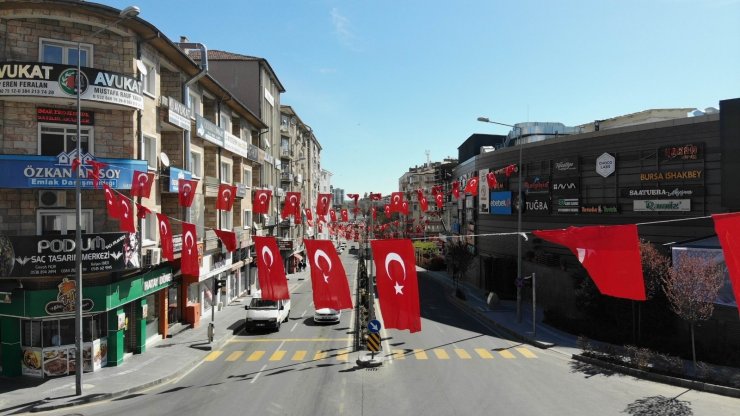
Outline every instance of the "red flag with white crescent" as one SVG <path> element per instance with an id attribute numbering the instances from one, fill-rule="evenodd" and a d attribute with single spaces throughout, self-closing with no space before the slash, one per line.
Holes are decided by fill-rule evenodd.
<path id="1" fill-rule="evenodd" d="M 444 205 L 444 196 L 442 193 L 438 193 L 435 195 L 435 199 L 436 205 L 438 209 L 442 209 Z"/>
<path id="2" fill-rule="evenodd" d="M 173 237 L 170 224 L 168 218 L 165 214 L 157 213 L 158 227 L 159 231 L 160 243 L 162 250 L 162 256 L 169 261 L 174 261 L 174 250 Z"/>
<path id="3" fill-rule="evenodd" d="M 459 199 L 460 197 L 460 185 L 459 181 L 454 181 L 452 184 L 452 190 L 451 192 L 455 199 Z"/>
<path id="4" fill-rule="evenodd" d="M 382 199 L 382 194 L 378 193 L 370 193 L 370 199 L 373 201 L 377 201 L 381 199 Z"/>
<path id="5" fill-rule="evenodd" d="M 149 198 L 151 193 L 152 185 L 155 177 L 154 173 L 143 172 L 135 170 L 133 174 L 131 188 L 130 193 L 131 197 L 138 197 Z"/>
<path id="6" fill-rule="evenodd" d="M 199 276 L 199 270 L 198 253 L 197 240 L 196 225 L 191 223 L 183 222 L 182 225 L 182 239 L 181 262 L 181 274 L 189 276 Z"/>
<path id="7" fill-rule="evenodd" d="M 103 184 L 104 191 L 106 200 L 106 204 L 108 215 L 111 218 L 120 219 L 120 206 L 117 195 L 107 184 Z"/>
<path id="8" fill-rule="evenodd" d="M 255 243 L 258 271 L 259 284 L 262 292 L 261 297 L 264 299 L 277 301 L 290 299 L 286 275 L 282 258 L 279 251 L 275 237 L 262 237 L 254 236 L 253 239 Z"/>
<path id="9" fill-rule="evenodd" d="M 426 198 L 422 189 L 418 189 L 417 192 L 417 198 L 422 212 L 426 212 L 428 209 L 428 202 Z"/>
<path id="10" fill-rule="evenodd" d="M 119 226 L 121 231 L 125 232 L 136 233 L 135 227 L 134 214 L 132 201 L 127 198 L 123 196 L 119 196 L 119 221 L 120 219 Z"/>
<path id="11" fill-rule="evenodd" d="M 371 209 L 372 219 L 375 220 L 377 219 L 377 209 L 374 205 Z"/>
<path id="12" fill-rule="evenodd" d="M 258 189 L 260 190 L 255 190 L 253 202 L 253 213 L 258 214 L 267 214 L 269 210 L 269 206 L 272 195 L 272 191 L 267 189 Z"/>
<path id="13" fill-rule="evenodd" d="M 214 229 L 215 233 L 222 242 L 227 251 L 232 252 L 236 250 L 237 246 L 236 233 L 232 231 L 218 229 Z"/>
<path id="14" fill-rule="evenodd" d="M 507 166 L 504 168 L 505 175 L 507 178 L 511 176 L 513 173 L 518 171 L 517 165 L 511 164 Z"/>
<path id="15" fill-rule="evenodd" d="M 489 189 L 494 190 L 497 186 L 498 182 L 495 173 L 491 171 L 487 173 L 486 178 Z"/>
<path id="16" fill-rule="evenodd" d="M 390 204 L 386 204 L 384 207 L 384 214 L 386 218 L 390 218 L 391 216 L 391 211 Z"/>
<path id="17" fill-rule="evenodd" d="M 313 220 L 312 213 L 310 208 L 305 208 L 304 210 L 306 218 L 306 221 L 309 227 L 312 227 L 313 225 Z"/>
<path id="18" fill-rule="evenodd" d="M 137 218 L 142 219 L 144 219 L 147 215 L 153 212 L 146 207 L 140 204 L 136 203 L 135 206 L 136 206 Z"/>
<path id="19" fill-rule="evenodd" d="M 344 209 L 341 209 L 341 218 L 343 222 L 347 222 L 349 221 L 348 212 L 346 208 L 342 208 Z"/>
<path id="20" fill-rule="evenodd" d="M 293 216 L 296 224 L 300 224 L 301 220 L 300 209 L 301 192 L 287 192 L 286 195 L 285 200 L 281 214 L 281 218 L 285 219 L 291 216 Z"/>
<path id="21" fill-rule="evenodd" d="M 712 217 L 716 233 L 723 251 L 723 253 L 735 299 L 740 299 L 740 214 L 739 212 L 724 214 L 713 214 Z M 740 306 L 740 303 L 736 302 Z"/>
<path id="22" fill-rule="evenodd" d="M 312 240 L 306 239 L 304 241 L 311 272 L 314 305 L 316 309 L 329 308 L 338 310 L 353 308 L 350 290 L 344 267 L 332 242 L 328 240 Z"/>
<path id="23" fill-rule="evenodd" d="M 87 177 L 92 178 L 94 187 L 96 189 L 98 189 L 98 185 L 101 177 L 101 169 L 107 166 L 107 164 L 103 162 L 98 162 L 94 160 L 89 160 L 86 164 L 92 166 L 92 169 L 87 171 Z"/>
<path id="24" fill-rule="evenodd" d="M 332 222 L 336 222 L 337 220 L 336 212 L 334 210 L 330 210 L 329 213 L 331 223 Z"/>
<path id="25" fill-rule="evenodd" d="M 386 328 L 407 329 L 413 333 L 421 330 L 421 324 L 419 300 L 419 293 L 416 269 L 414 250 L 411 240 L 406 239 L 402 240 L 372 240 L 371 244 L 376 271 L 376 280 L 380 306 Z"/>
<path id="26" fill-rule="evenodd" d="M 392 192 L 390 202 L 390 212 L 401 212 L 403 211 L 402 206 L 402 204 L 404 200 L 404 193 L 402 192 Z"/>
<path id="27" fill-rule="evenodd" d="M 219 184 L 218 195 L 216 203 L 216 210 L 231 211 L 233 206 L 236 193 L 236 186 L 227 184 Z"/>
<path id="28" fill-rule="evenodd" d="M 478 194 L 478 177 L 471 177 L 468 181 L 464 190 L 465 192 L 470 194 L 473 196 L 477 196 Z"/>
<path id="29" fill-rule="evenodd" d="M 408 201 L 404 200 L 401 204 L 401 213 L 404 215 L 409 215 L 409 205 Z"/>
<path id="30" fill-rule="evenodd" d="M 332 194 L 322 194 L 320 193 L 317 198 L 316 212 L 319 217 L 322 217 L 328 214 L 330 205 L 332 198 Z"/>
<path id="31" fill-rule="evenodd" d="M 179 189 L 178 199 L 179 205 L 183 207 L 190 207 L 194 199 L 196 193 L 196 189 L 198 185 L 198 180 L 178 179 L 178 191 Z"/>
<path id="32" fill-rule="evenodd" d="M 353 200 L 354 202 L 354 206 L 357 207 L 358 205 L 359 194 L 347 194 L 347 197 Z"/>

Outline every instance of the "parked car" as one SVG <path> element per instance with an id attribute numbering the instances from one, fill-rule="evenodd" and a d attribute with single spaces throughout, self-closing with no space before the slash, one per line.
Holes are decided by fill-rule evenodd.
<path id="1" fill-rule="evenodd" d="M 315 323 L 339 323 L 341 316 L 341 311 L 329 308 L 320 308 L 315 311 L 313 319 Z"/>
<path id="2" fill-rule="evenodd" d="M 251 299 L 250 304 L 245 306 L 246 314 L 245 325 L 246 331 L 252 331 L 258 329 L 274 329 L 279 331 L 281 323 L 288 321 L 290 310 L 290 300 L 281 300 L 275 301 L 256 297 Z"/>

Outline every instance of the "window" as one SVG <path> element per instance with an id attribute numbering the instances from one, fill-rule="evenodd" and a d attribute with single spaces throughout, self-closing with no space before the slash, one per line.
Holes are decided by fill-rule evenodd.
<path id="1" fill-rule="evenodd" d="M 46 63 L 77 65 L 77 56 L 78 54 L 77 43 L 71 42 L 66 42 L 47 39 L 41 39 L 39 51 L 40 55 L 40 61 Z M 92 45 L 85 44 L 80 46 L 80 66 L 87 67 L 93 66 L 88 58 L 92 55 Z"/>
<path id="2" fill-rule="evenodd" d="M 220 223 L 220 228 L 222 229 L 226 229 L 231 230 L 233 227 L 233 215 L 232 211 L 219 211 Z"/>
<path id="3" fill-rule="evenodd" d="M 191 116 L 195 114 L 202 115 L 202 109 L 200 96 L 196 94 L 191 93 L 189 96 L 190 98 L 191 112 Z"/>
<path id="4" fill-rule="evenodd" d="M 191 173 L 194 178 L 200 178 L 202 175 L 202 154 L 198 152 L 192 151 L 191 152 L 190 165 Z"/>
<path id="5" fill-rule="evenodd" d="M 147 162 L 148 169 L 156 171 L 157 167 L 156 139 L 148 136 L 144 136 L 143 157 Z"/>
<path id="6" fill-rule="evenodd" d="M 143 92 L 152 96 L 156 96 L 156 68 L 154 64 L 145 60 L 141 60 L 146 70 L 146 74 L 142 73 L 142 84 Z"/>
<path id="7" fill-rule="evenodd" d="M 252 212 L 250 211 L 244 211 L 243 214 L 243 229 L 249 229 L 252 225 Z"/>
<path id="8" fill-rule="evenodd" d="M 147 215 L 143 220 L 141 225 L 142 239 L 143 241 L 142 246 L 154 245 L 157 244 L 156 231 L 156 226 L 157 222 L 153 215 Z"/>
<path id="9" fill-rule="evenodd" d="M 69 153 L 76 149 L 77 143 L 77 131 L 76 126 L 70 126 L 51 124 L 40 124 L 39 143 L 39 155 L 56 156 L 62 153 Z M 93 153 L 92 139 L 93 135 L 91 127 L 84 127 L 80 129 L 81 143 L 81 149 L 83 154 L 88 153 Z"/>
<path id="10" fill-rule="evenodd" d="M 232 164 L 227 162 L 221 162 L 220 175 L 220 181 L 223 183 L 231 183 L 232 181 Z"/>
<path id="11" fill-rule="evenodd" d="M 221 112 L 219 118 L 220 124 L 219 128 L 220 127 L 227 132 L 231 132 L 231 119 L 229 115 L 223 112 Z"/>
<path id="12" fill-rule="evenodd" d="M 75 210 L 37 210 L 37 235 L 54 234 L 65 235 L 76 231 L 76 214 Z M 93 211 L 88 209 L 82 209 L 82 232 L 87 233 L 92 232 L 92 225 Z"/>
<path id="13" fill-rule="evenodd" d="M 252 182 L 252 173 L 251 169 L 244 169 L 243 173 L 242 182 L 247 188 L 251 188 Z"/>

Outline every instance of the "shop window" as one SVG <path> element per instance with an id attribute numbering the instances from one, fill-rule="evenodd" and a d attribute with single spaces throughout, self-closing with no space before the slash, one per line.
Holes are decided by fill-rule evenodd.
<path id="1" fill-rule="evenodd" d="M 75 210 L 43 210 L 39 209 L 37 212 L 37 235 L 44 235 L 52 234 L 59 235 L 65 235 L 76 231 L 76 214 Z M 88 209 L 82 209 L 82 232 L 87 233 L 92 232 L 92 217 L 93 211 Z"/>
<path id="2" fill-rule="evenodd" d="M 252 225 L 252 212 L 250 211 L 244 211 L 243 214 L 244 214 L 243 221 L 243 229 L 249 229 Z"/>
<path id="3" fill-rule="evenodd" d="M 154 64 L 145 60 L 141 60 L 146 70 L 146 74 L 142 73 L 142 87 L 144 93 L 152 96 L 156 96 L 156 76 L 157 78 L 156 68 Z"/>
<path id="4" fill-rule="evenodd" d="M 147 161 L 148 169 L 156 171 L 157 169 L 157 162 L 156 139 L 148 136 L 144 136 L 143 141 L 143 158 Z"/>
<path id="5" fill-rule="evenodd" d="M 42 342 L 41 321 L 22 320 L 22 346 L 38 347 L 42 347 Z"/>
<path id="6" fill-rule="evenodd" d="M 233 213 L 230 211 L 219 211 L 220 223 L 220 228 L 222 229 L 226 229 L 231 230 L 233 227 Z"/>
<path id="7" fill-rule="evenodd" d="M 52 321 L 44 321 L 42 326 L 43 334 L 43 346 L 46 347 L 54 346 L 58 346 L 62 345 L 59 330 L 59 320 L 54 320 Z"/>
<path id="8" fill-rule="evenodd" d="M 77 65 L 78 61 L 78 44 L 73 42 L 66 42 L 57 40 L 41 39 L 39 48 L 40 56 L 39 58 L 41 62 L 58 64 Z M 91 65 L 88 59 L 92 54 L 92 45 L 84 44 L 80 46 L 80 66 L 85 67 L 90 67 Z"/>
<path id="9" fill-rule="evenodd" d="M 202 175 L 202 164 L 203 158 L 202 153 L 191 151 L 190 164 L 190 168 L 192 175 L 193 179 L 199 179 Z"/>
<path id="10" fill-rule="evenodd" d="M 76 126 L 67 126 L 55 124 L 39 124 L 39 138 L 38 149 L 39 155 L 52 156 L 56 156 L 62 153 L 69 153 L 77 149 L 77 131 Z M 82 154 L 88 153 L 93 154 L 93 142 L 92 144 L 93 130 L 91 127 L 84 127 L 80 129 L 81 147 Z"/>

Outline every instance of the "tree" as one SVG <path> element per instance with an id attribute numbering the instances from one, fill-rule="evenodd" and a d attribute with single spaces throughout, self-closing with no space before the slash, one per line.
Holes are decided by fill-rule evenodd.
<path id="1" fill-rule="evenodd" d="M 690 324 L 691 341 L 693 362 L 696 367 L 696 356 L 694 326 L 697 322 L 709 319 L 713 312 L 718 293 L 723 283 L 723 269 L 708 258 L 697 255 L 686 255 L 678 257 L 676 261 L 669 269 L 663 280 L 665 293 L 671 305 L 671 309 L 681 318 Z"/>
<path id="2" fill-rule="evenodd" d="M 476 256 L 465 241 L 460 239 L 447 245 L 447 252 L 453 268 L 453 279 L 455 286 L 456 294 L 460 297 L 464 297 L 459 289 L 459 277 L 465 275 L 472 264 L 473 260 Z"/>
<path id="3" fill-rule="evenodd" d="M 658 293 L 660 295 L 661 283 L 668 274 L 670 263 L 669 257 L 661 253 L 655 245 L 645 240 L 640 240 L 639 246 L 647 300 L 653 300 Z M 633 338 L 636 345 L 641 338 L 642 332 L 642 310 L 643 302 L 637 302 L 636 335 L 635 330 L 634 306 L 636 302 L 633 301 Z"/>

